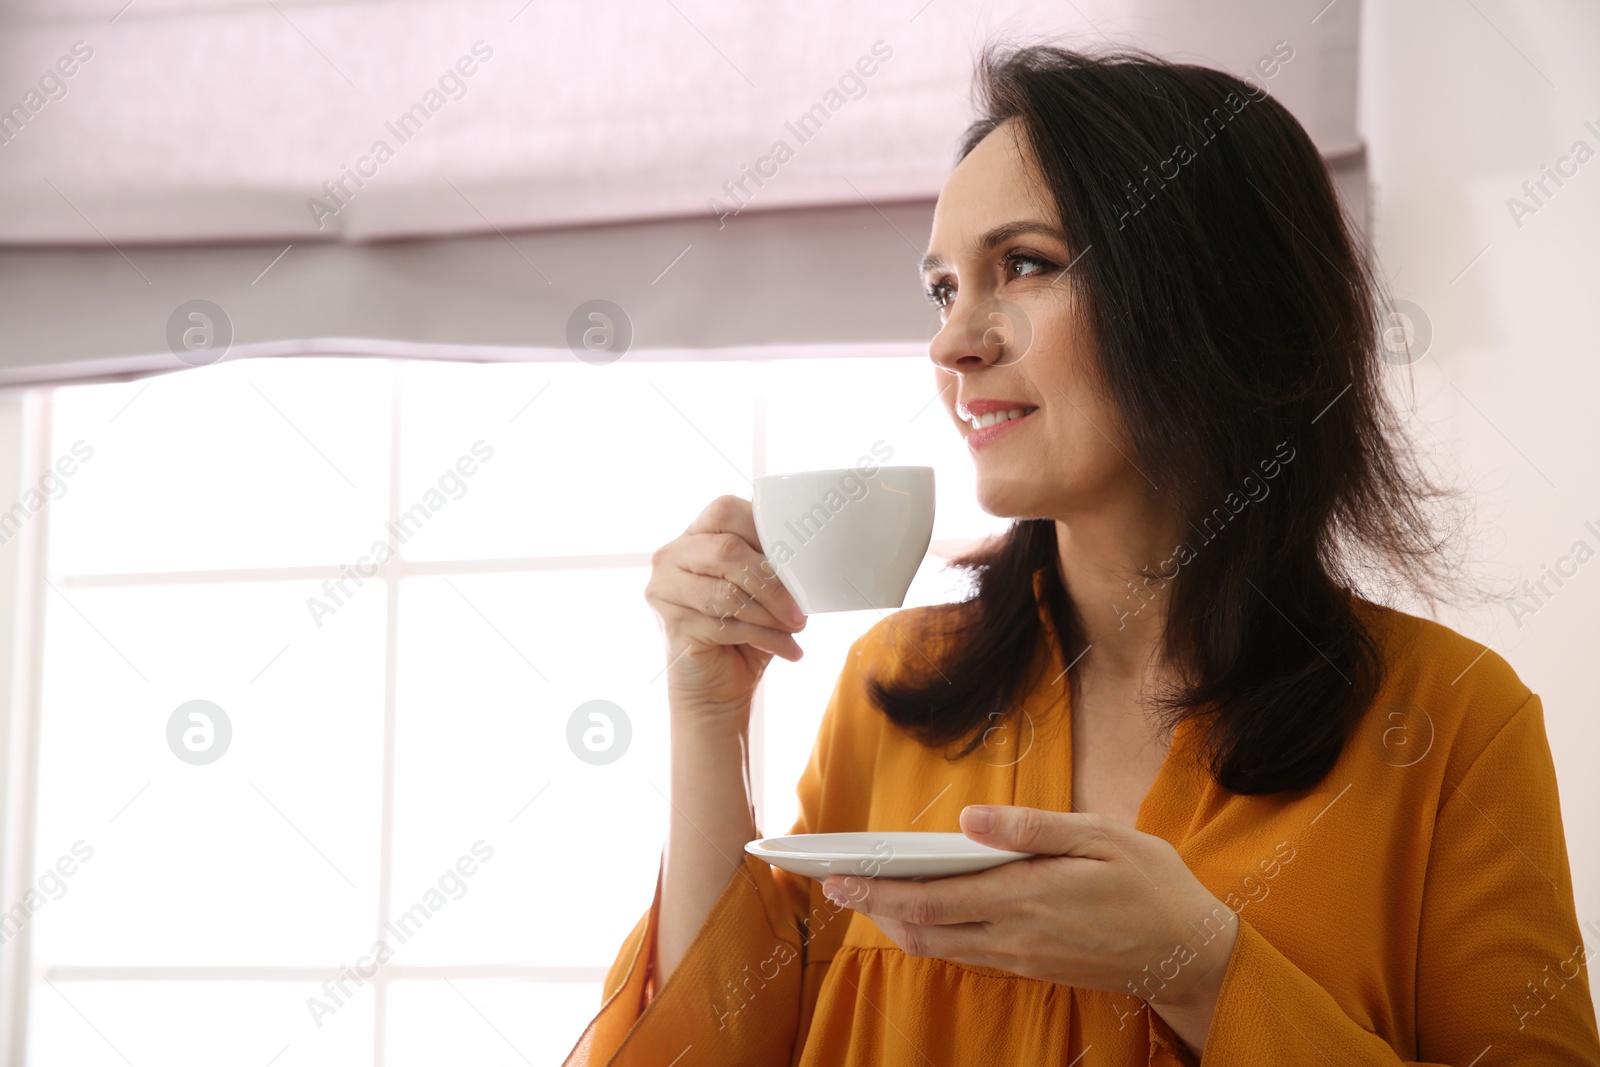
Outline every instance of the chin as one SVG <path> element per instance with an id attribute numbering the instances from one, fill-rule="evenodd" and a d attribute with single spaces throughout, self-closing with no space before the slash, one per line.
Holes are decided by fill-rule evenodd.
<path id="1" fill-rule="evenodd" d="M 977 503 L 985 512 L 996 517 L 1012 519 L 1036 517 L 1040 515 L 1038 494 L 1039 486 L 1035 483 L 1010 481 L 1000 482 L 980 476 L 976 491 Z"/>

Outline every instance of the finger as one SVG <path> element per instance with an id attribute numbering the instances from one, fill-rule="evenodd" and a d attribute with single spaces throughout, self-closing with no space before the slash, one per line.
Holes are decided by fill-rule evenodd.
<path id="1" fill-rule="evenodd" d="M 797 661 L 803 656 L 803 651 L 794 638 L 785 632 L 736 619 L 718 619 L 697 613 L 690 613 L 681 624 L 678 632 L 692 642 L 707 647 L 718 645 L 749 645 L 759 650 L 777 655 L 792 662 Z"/>
<path id="2" fill-rule="evenodd" d="M 999 961 L 994 955 L 994 934 L 987 924 L 978 922 L 960 924 L 923 926 L 884 916 L 870 915 L 874 924 L 909 956 L 938 958 L 993 967 Z"/>
<path id="3" fill-rule="evenodd" d="M 980 877 L 988 871 L 974 875 L 961 875 L 921 882 L 851 876 L 831 876 L 824 884 L 824 894 L 836 902 L 876 918 L 885 917 L 920 926 L 943 925 L 982 922 L 991 918 L 998 903 L 993 880 Z"/>
<path id="4" fill-rule="evenodd" d="M 730 532 L 738 534 L 752 544 L 759 545 L 759 537 L 755 527 L 751 502 L 743 498 L 729 494 L 714 498 L 687 527 L 684 533 Z"/>
<path id="5" fill-rule="evenodd" d="M 671 568 L 657 584 L 659 598 L 707 616 L 714 620 L 737 618 L 758 625 L 791 632 L 804 628 L 804 616 L 797 622 L 775 616 L 772 610 L 754 598 L 733 578 L 709 575 L 695 570 Z M 687 565 L 701 569 L 706 565 L 702 562 Z"/>
<path id="6" fill-rule="evenodd" d="M 793 597 L 777 577 L 774 568 L 761 552 L 759 536 L 755 527 L 751 502 L 737 496 L 725 495 L 712 501 L 685 531 L 686 538 L 700 535 L 723 539 L 719 549 L 724 554 L 713 576 L 733 579 L 780 618 L 788 617 L 803 623 L 805 617 Z M 729 572 L 737 570 L 740 578 Z"/>
<path id="7" fill-rule="evenodd" d="M 663 599 L 714 616 L 740 615 L 761 624 L 793 631 L 804 628 L 807 619 L 767 564 L 766 560 L 736 532 L 689 532 L 656 550 L 651 559 L 652 572 L 646 598 Z"/>
<path id="8" fill-rule="evenodd" d="M 1126 844 L 1118 839 L 1132 830 L 1118 822 L 1086 813 L 1060 812 L 1014 805 L 969 805 L 961 811 L 961 827 L 969 838 L 994 848 L 1042 855 L 1071 856 L 1103 860 L 1115 859 Z"/>

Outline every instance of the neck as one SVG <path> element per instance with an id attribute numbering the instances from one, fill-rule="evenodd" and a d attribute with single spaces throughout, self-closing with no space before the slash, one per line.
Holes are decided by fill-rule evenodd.
<path id="1" fill-rule="evenodd" d="M 1089 650 L 1082 663 L 1103 678 L 1136 679 L 1165 666 L 1162 646 L 1171 582 L 1162 579 L 1174 575 L 1179 564 L 1173 550 L 1182 540 L 1183 521 L 1145 498 L 1056 519 L 1059 564 L 1062 580 L 1080 615 Z"/>

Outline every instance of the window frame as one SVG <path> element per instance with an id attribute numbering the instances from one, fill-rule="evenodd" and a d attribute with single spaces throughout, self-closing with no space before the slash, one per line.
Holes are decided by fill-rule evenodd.
<path id="1" fill-rule="evenodd" d="M 145 572 L 55 573 L 48 555 L 50 508 L 46 504 L 19 533 L 14 604 L 4 604 L 5 585 L 0 583 L 0 609 L 11 608 L 16 622 L 11 700 L 0 723 L 8 787 L 0 833 L 0 882 L 7 908 L 32 885 L 39 778 L 38 736 L 41 723 L 44 603 L 53 594 L 69 599 L 72 590 L 134 585 L 164 586 L 337 578 L 339 563 Z M 375 936 L 381 937 L 390 915 L 395 845 L 395 733 L 400 595 L 407 580 L 441 576 L 502 574 L 551 569 L 606 569 L 649 566 L 652 552 L 415 560 L 398 544 L 393 561 L 378 572 L 386 592 L 378 905 Z M 0 1053 L 18 1065 L 26 1062 L 30 998 L 37 982 L 156 981 L 322 981 L 339 977 L 341 968 L 312 966 L 184 965 L 36 966 L 31 959 L 31 921 L 0 948 L 0 1030 L 9 1036 Z M 692 352 L 663 349 L 628 353 L 630 362 L 666 363 L 732 361 L 750 364 L 753 378 L 752 480 L 767 473 L 767 371 L 775 361 L 815 358 L 927 358 L 926 343 L 895 342 L 836 345 L 745 347 Z M 366 980 L 373 987 L 373 1063 L 384 1064 L 389 990 L 394 982 L 449 979 L 511 979 L 536 983 L 601 982 L 609 968 L 464 963 L 439 965 L 388 963 Z M 53 402 L 57 389 L 96 383 L 64 382 L 14 390 L 23 411 L 20 486 L 36 484 L 47 468 L 54 429 Z M 389 355 L 373 355 L 389 364 L 387 521 L 398 522 L 401 503 L 402 418 L 405 365 L 416 361 L 398 347 Z M 764 725 L 764 686 L 754 694 L 749 731 L 748 781 L 758 825 L 763 825 L 768 755 Z M 973 545 L 969 540 L 933 541 L 928 554 L 946 558 Z M 569 351 L 537 350 L 529 362 L 570 361 Z M 320 356 L 342 358 L 335 345 Z"/>

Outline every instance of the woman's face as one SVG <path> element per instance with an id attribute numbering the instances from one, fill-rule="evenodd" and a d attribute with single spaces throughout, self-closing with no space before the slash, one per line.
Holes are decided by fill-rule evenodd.
<path id="1" fill-rule="evenodd" d="M 954 169 L 939 195 L 921 278 L 939 308 L 942 325 L 930 346 L 937 388 L 954 424 L 964 436 L 976 467 L 979 504 L 989 513 L 1004 517 L 1063 517 L 1104 508 L 1110 494 L 1128 489 L 1130 475 L 1143 485 L 1118 414 L 1094 384 L 1094 345 L 1083 300 L 1066 268 L 1082 250 L 1069 247 L 1052 200 L 1012 122 L 1006 122 L 981 141 Z M 975 418 L 1007 420 L 988 428 L 976 428 Z M 1006 412 L 1023 411 L 1021 420 L 1008 420 Z"/>

